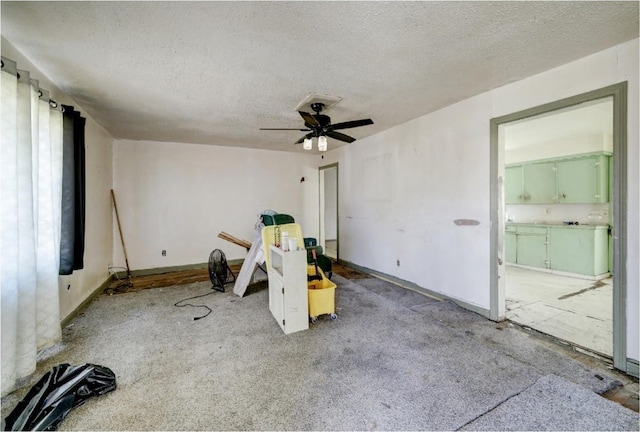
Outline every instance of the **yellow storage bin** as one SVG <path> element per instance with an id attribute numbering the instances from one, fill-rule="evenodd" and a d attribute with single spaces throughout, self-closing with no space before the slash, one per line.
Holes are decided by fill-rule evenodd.
<path id="1" fill-rule="evenodd" d="M 308 281 L 308 295 L 309 313 L 312 323 L 316 323 L 318 315 L 329 314 L 332 320 L 337 318 L 335 311 L 335 293 L 336 285 L 327 278 L 326 277 L 320 268 L 317 268 L 318 274 L 323 278 L 319 280 Z M 307 270 L 307 275 L 316 275 L 316 267 L 313 265 L 308 265 Z"/>

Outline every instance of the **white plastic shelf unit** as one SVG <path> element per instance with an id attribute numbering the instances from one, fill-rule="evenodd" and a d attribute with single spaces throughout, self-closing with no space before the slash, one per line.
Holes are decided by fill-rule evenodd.
<path id="1" fill-rule="evenodd" d="M 285 252 L 273 245 L 269 245 L 269 251 L 270 257 L 268 270 L 269 284 L 269 309 L 285 334 L 288 334 L 308 329 L 309 325 L 307 284 L 307 253 L 305 249 Z"/>

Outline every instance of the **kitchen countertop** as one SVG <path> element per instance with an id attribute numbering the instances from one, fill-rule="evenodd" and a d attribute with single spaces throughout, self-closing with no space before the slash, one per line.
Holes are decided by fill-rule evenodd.
<path id="1" fill-rule="evenodd" d="M 576 229 L 608 229 L 610 225 L 601 223 L 599 224 L 588 224 L 570 225 L 566 225 L 562 222 L 549 221 L 529 222 L 515 222 L 509 221 L 505 223 L 508 226 L 524 226 L 547 227 L 558 227 Z"/>

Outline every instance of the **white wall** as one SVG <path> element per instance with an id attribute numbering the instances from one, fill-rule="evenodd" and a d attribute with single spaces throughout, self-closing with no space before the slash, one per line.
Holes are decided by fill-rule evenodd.
<path id="1" fill-rule="evenodd" d="M 603 204 L 559 204 L 537 205 L 526 204 L 522 205 L 505 205 L 506 210 L 505 213 L 509 215 L 509 221 L 522 223 L 547 222 L 577 221 L 581 224 L 608 224 L 610 220 L 609 217 L 609 203 Z"/>
<path id="2" fill-rule="evenodd" d="M 252 242 L 257 215 L 266 209 L 292 215 L 301 226 L 304 236 L 318 227 L 307 228 L 305 213 L 306 194 L 315 193 L 317 201 L 317 190 L 309 191 L 308 182 L 300 179 L 315 174 L 312 157 L 305 154 L 190 144 L 124 140 L 114 142 L 114 187 L 131 270 L 146 269 L 205 263 L 213 249 L 220 248 L 229 260 L 245 258 L 246 249 L 216 237 L 221 231 Z M 114 230 L 114 265 L 125 266 L 117 226 Z M 165 258 L 160 254 L 163 249 L 167 251 Z"/>
<path id="3" fill-rule="evenodd" d="M 613 136 L 609 134 L 590 134 L 592 135 L 579 136 L 562 139 L 542 141 L 533 145 L 518 148 L 505 152 L 505 164 L 517 163 L 543 159 L 554 158 L 578 154 L 597 152 L 613 153 Z"/>
<path id="4" fill-rule="evenodd" d="M 8 41 L 2 37 L 2 55 L 17 62 L 18 68 L 30 71 L 32 78 L 39 80 L 41 87 L 50 91 L 51 97 L 60 104 L 72 105 L 87 118 L 85 134 L 86 142 L 86 224 L 84 269 L 75 271 L 72 275 L 59 277 L 60 312 L 61 319 L 67 318 L 73 311 L 109 278 L 108 265 L 111 261 L 112 241 L 112 214 L 110 198 L 110 190 L 112 182 L 112 146 L 113 140 L 110 135 L 91 118 L 79 105 L 53 85 L 49 79 L 33 64 L 27 59 Z"/>
<path id="5" fill-rule="evenodd" d="M 638 360 L 639 223 L 638 136 L 638 43 L 637 39 L 557 68 L 476 96 L 394 128 L 329 152 L 317 166 L 340 162 L 340 189 L 339 193 L 341 256 L 344 260 L 389 274 L 486 310 L 490 309 L 490 273 L 493 265 L 490 261 L 490 119 L 628 80 L 628 202 L 627 301 L 627 356 Z M 474 219 L 480 223 L 474 226 L 457 226 L 454 219 Z"/>

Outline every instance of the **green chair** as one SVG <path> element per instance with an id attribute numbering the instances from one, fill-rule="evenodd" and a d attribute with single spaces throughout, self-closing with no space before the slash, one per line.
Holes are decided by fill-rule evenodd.
<path id="1" fill-rule="evenodd" d="M 293 217 L 289 215 L 285 214 L 262 214 L 260 215 L 265 226 L 282 225 L 292 223 L 296 223 Z"/>
<path id="2" fill-rule="evenodd" d="M 325 274 L 330 280 L 332 276 L 332 261 L 328 257 L 323 254 L 323 250 L 322 246 L 318 246 L 316 238 L 304 238 L 304 243 L 307 250 L 307 260 L 308 264 L 314 264 L 313 256 L 312 251 L 315 250 L 316 252 L 316 259 L 318 266 Z"/>

